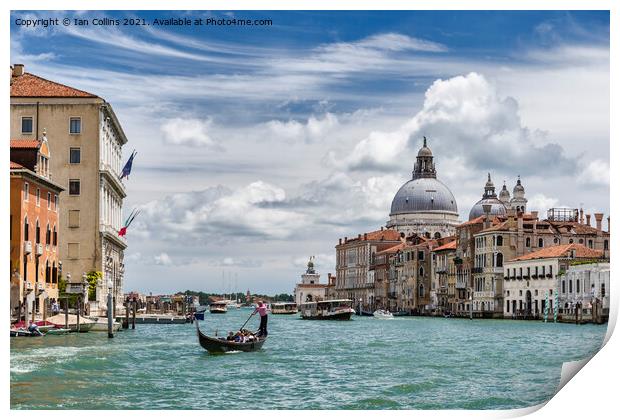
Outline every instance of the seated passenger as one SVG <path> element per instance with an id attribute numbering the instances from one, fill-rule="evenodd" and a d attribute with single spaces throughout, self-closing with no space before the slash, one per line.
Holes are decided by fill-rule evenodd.
<path id="1" fill-rule="evenodd" d="M 231 330 L 228 334 L 228 336 L 226 338 L 227 341 L 234 341 L 235 339 L 234 335 L 232 331 Z"/>

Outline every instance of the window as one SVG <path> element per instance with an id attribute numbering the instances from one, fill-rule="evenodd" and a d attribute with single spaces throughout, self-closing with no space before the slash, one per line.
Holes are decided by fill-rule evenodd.
<path id="1" fill-rule="evenodd" d="M 57 246 L 57 230 L 56 226 L 54 226 L 53 231 L 53 246 Z"/>
<path id="2" fill-rule="evenodd" d="M 496 257 L 496 266 L 499 267 L 503 267 L 503 255 L 502 253 L 498 253 Z M 499 238 L 501 238 L 500 236 Z"/>
<path id="3" fill-rule="evenodd" d="M 418 251 L 418 260 L 423 261 L 424 259 L 424 251 Z"/>
<path id="4" fill-rule="evenodd" d="M 24 195 L 23 199 L 24 201 L 28 201 L 29 195 L 29 185 L 28 183 L 24 183 Z"/>
<path id="5" fill-rule="evenodd" d="M 21 122 L 21 132 L 24 134 L 29 134 L 33 132 L 33 118 L 31 117 L 22 117 Z"/>
<path id="6" fill-rule="evenodd" d="M 47 206 L 48 210 L 51 209 L 51 194 L 49 191 L 47 194 Z"/>
<path id="7" fill-rule="evenodd" d="M 81 132 L 81 118 L 79 117 L 73 117 L 71 118 L 70 119 L 70 134 L 80 134 Z"/>
<path id="8" fill-rule="evenodd" d="M 420 284 L 419 289 L 419 297 L 424 297 L 424 285 L 422 284 Z"/>
<path id="9" fill-rule="evenodd" d="M 69 195 L 80 195 L 80 180 L 78 179 L 70 179 L 69 182 Z"/>
<path id="10" fill-rule="evenodd" d="M 576 292 L 579 293 L 580 293 L 580 281 L 578 278 L 576 281 Z"/>
<path id="11" fill-rule="evenodd" d="M 525 245 L 526 247 L 530 247 L 531 246 L 531 242 L 529 237 L 527 237 L 525 241 Z"/>
<path id="12" fill-rule="evenodd" d="M 48 247 L 50 245 L 51 241 L 51 232 L 49 222 L 46 227 L 46 239 L 45 243 Z"/>
<path id="13" fill-rule="evenodd" d="M 39 244 L 40 242 L 40 227 L 38 219 L 36 223 L 35 234 L 35 243 Z"/>
<path id="14" fill-rule="evenodd" d="M 503 236 L 498 236 L 497 239 L 497 246 L 503 246 Z"/>
<path id="15" fill-rule="evenodd" d="M 564 279 L 562 282 L 561 288 L 562 286 L 562 292 L 563 294 L 566 293 L 566 282 Z"/>
<path id="16" fill-rule="evenodd" d="M 424 276 L 424 269 L 425 268 L 421 267 L 419 269 L 419 276 L 422 277 Z"/>
<path id="17" fill-rule="evenodd" d="M 80 223 L 79 214 L 79 210 L 69 210 L 68 215 L 68 227 L 79 227 Z"/>
<path id="18" fill-rule="evenodd" d="M 69 259 L 78 259 L 79 257 L 79 243 L 68 243 L 68 253 L 67 255 Z"/>
<path id="19" fill-rule="evenodd" d="M 24 222 L 24 241 L 28 241 L 29 239 L 29 226 L 28 219 L 29 218 L 25 217 Z"/>
<path id="20" fill-rule="evenodd" d="M 572 293 L 572 280 L 569 280 L 569 293 Z"/>
<path id="21" fill-rule="evenodd" d="M 588 240 L 588 246 L 589 248 L 593 248 L 593 240 L 589 239 L 591 240 Z"/>
<path id="22" fill-rule="evenodd" d="M 609 248 L 609 244 L 608 240 L 605 240 L 604 243 L 604 250 L 608 250 Z"/>
<path id="23" fill-rule="evenodd" d="M 77 164 L 81 163 L 81 149 L 79 148 L 70 148 L 70 152 L 69 161 L 70 164 Z"/>
<path id="24" fill-rule="evenodd" d="M 58 209 L 58 196 L 56 193 L 54 196 L 54 211 L 57 211 Z"/>
<path id="25" fill-rule="evenodd" d="M 38 187 L 36 190 L 36 205 L 39 206 L 40 206 L 40 190 Z"/>
<path id="26" fill-rule="evenodd" d="M 605 291 L 606 293 L 605 287 L 605 283 L 601 283 L 601 297 L 605 297 Z"/>
<path id="27" fill-rule="evenodd" d="M 544 246 L 544 242 L 543 238 L 539 238 L 538 241 L 538 247 L 542 247 Z"/>

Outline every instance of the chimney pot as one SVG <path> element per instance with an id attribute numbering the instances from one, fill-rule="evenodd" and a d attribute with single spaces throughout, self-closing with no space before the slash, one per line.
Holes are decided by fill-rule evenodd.
<path id="1" fill-rule="evenodd" d="M 591 226 L 591 216 L 590 214 L 586 214 L 586 224 L 587 226 Z"/>
<path id="2" fill-rule="evenodd" d="M 346 237 L 344 237 L 344 242 L 346 243 L 348 238 Z"/>
<path id="3" fill-rule="evenodd" d="M 367 233 L 364 233 L 364 240 L 367 240 Z"/>
<path id="4" fill-rule="evenodd" d="M 603 213 L 594 213 L 594 214 L 596 221 L 596 228 L 599 233 L 602 229 L 602 227 Z"/>
<path id="5" fill-rule="evenodd" d="M 13 66 L 13 70 L 12 74 L 14 77 L 21 76 L 24 74 L 24 65 L 22 64 L 14 64 Z"/>
<path id="6" fill-rule="evenodd" d="M 342 243 L 342 238 L 339 238 L 339 245 L 343 244 Z"/>

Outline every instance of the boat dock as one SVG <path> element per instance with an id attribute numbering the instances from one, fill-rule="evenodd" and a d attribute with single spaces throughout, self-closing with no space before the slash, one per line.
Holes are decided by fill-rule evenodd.
<path id="1" fill-rule="evenodd" d="M 135 324 L 186 324 L 186 318 L 182 316 L 162 314 L 150 314 L 146 315 L 135 315 Z M 121 323 L 125 320 L 125 316 L 117 316 L 116 320 Z M 130 319 L 130 322 L 133 322 L 133 319 Z"/>

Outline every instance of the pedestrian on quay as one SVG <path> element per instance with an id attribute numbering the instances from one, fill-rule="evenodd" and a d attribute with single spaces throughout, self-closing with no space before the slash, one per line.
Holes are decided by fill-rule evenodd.
<path id="1" fill-rule="evenodd" d="M 266 337 L 268 335 L 267 328 L 268 317 L 267 312 L 267 308 L 262 301 L 258 301 L 258 305 L 252 314 L 259 313 L 260 317 L 260 323 L 259 330 L 257 335 Z"/>

